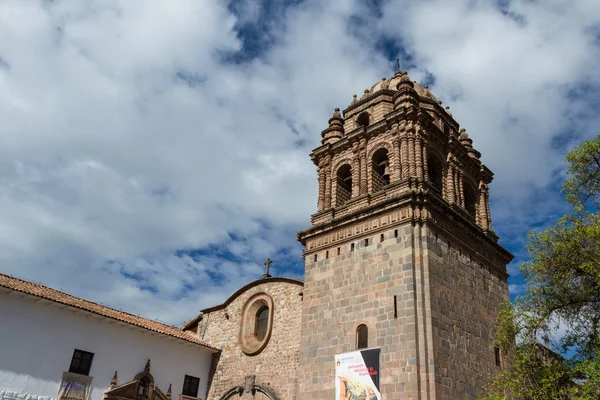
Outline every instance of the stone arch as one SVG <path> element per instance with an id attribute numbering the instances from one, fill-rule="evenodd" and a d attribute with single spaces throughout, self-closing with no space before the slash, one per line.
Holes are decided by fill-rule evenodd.
<path id="1" fill-rule="evenodd" d="M 367 154 L 368 159 L 372 159 L 373 156 L 375 152 L 383 148 L 387 150 L 391 156 L 393 148 L 391 144 L 386 141 L 382 141 L 373 145 L 368 152 L 368 156 Z"/>
<path id="2" fill-rule="evenodd" d="M 279 400 L 275 393 L 270 389 L 262 385 L 252 384 L 246 389 L 242 386 L 236 386 L 227 391 L 219 400 L 227 400 L 241 397 L 244 392 L 253 394 L 257 393 L 261 393 L 266 399 L 271 400 Z"/>

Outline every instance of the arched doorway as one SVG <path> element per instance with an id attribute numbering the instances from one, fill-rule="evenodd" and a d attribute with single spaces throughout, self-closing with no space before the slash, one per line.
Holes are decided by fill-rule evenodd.
<path id="1" fill-rule="evenodd" d="M 232 399 L 245 398 L 257 400 L 279 400 L 272 390 L 268 388 L 261 385 L 253 384 L 245 388 L 242 386 L 237 386 L 232 388 L 223 395 L 219 400 L 227 400 Z"/>

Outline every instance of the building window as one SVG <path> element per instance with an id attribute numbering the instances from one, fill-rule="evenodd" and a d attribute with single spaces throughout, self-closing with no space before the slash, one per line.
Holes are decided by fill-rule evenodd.
<path id="1" fill-rule="evenodd" d="M 361 349 L 369 347 L 368 346 L 368 328 L 366 325 L 362 324 L 360 325 L 359 325 L 356 332 L 357 342 L 357 349 Z"/>
<path id="2" fill-rule="evenodd" d="M 83 375 L 89 375 L 94 354 L 92 353 L 76 349 L 74 351 L 69 369 L 69 372 L 78 374 Z"/>
<path id="3" fill-rule="evenodd" d="M 337 250 L 337 254 L 339 257 L 340 253 L 340 247 L 338 247 Z"/>
<path id="4" fill-rule="evenodd" d="M 247 355 L 255 355 L 261 352 L 268 343 L 272 330 L 274 310 L 274 304 L 272 298 L 265 293 L 258 293 L 249 299 L 246 303 L 242 311 L 241 317 L 240 334 L 239 339 L 242 351 Z"/>
<path id="5" fill-rule="evenodd" d="M 200 379 L 196 377 L 185 375 L 184 380 L 182 391 L 182 395 L 187 396 L 193 397 L 197 397 Z"/>
<path id="6" fill-rule="evenodd" d="M 255 332 L 256 340 L 263 341 L 266 336 L 267 331 L 268 327 L 269 311 L 268 307 L 264 306 L 257 313 L 256 319 Z"/>
<path id="7" fill-rule="evenodd" d="M 495 349 L 494 347 L 495 359 L 496 366 L 500 367 L 501 365 L 500 349 L 496 347 Z"/>

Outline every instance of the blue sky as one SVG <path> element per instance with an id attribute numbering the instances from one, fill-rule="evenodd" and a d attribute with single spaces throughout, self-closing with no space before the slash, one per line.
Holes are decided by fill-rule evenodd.
<path id="1" fill-rule="evenodd" d="M 83 2 L 6 0 L 0 3 L 0 198 L 0 263 L 2 271 L 58 288 L 82 297 L 178 325 L 202 308 L 219 303 L 243 284 L 262 276 L 266 257 L 274 259 L 273 274 L 302 277 L 301 247 L 295 240 L 295 233 L 309 225 L 309 217 L 316 209 L 316 173 L 309 156 L 335 107 L 346 108 L 354 95 L 394 72 L 396 56 L 412 78 L 428 85 L 469 133 L 485 164 L 496 174 L 490 187 L 493 227 L 502 242 L 517 258 L 509 267 L 513 295 L 523 289 L 517 266 L 528 257 L 523 248 L 528 230 L 546 228 L 568 209 L 559 191 L 564 174 L 566 152 L 578 142 L 598 135 L 600 99 L 600 8 L 595 1 L 396 1 L 256 1 L 176 0 L 161 2 L 112 0 Z"/>

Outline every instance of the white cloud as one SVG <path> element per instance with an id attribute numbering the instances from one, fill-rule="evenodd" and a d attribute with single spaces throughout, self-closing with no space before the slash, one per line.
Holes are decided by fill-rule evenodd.
<path id="1" fill-rule="evenodd" d="M 355 94 L 393 71 L 376 43 L 381 34 L 401 39 L 419 67 L 409 72 L 417 80 L 427 71 L 437 77 L 431 91 L 451 106 L 456 119 L 467 128 L 497 178 L 491 189 L 496 201 L 493 216 L 500 227 L 524 215 L 512 211 L 524 209 L 535 187 L 541 193 L 561 164 L 563 149 L 552 149 L 552 137 L 570 128 L 587 138 L 596 119 L 587 102 L 566 102 L 564 89 L 582 82 L 600 83 L 594 64 L 599 55 L 589 27 L 598 22 L 598 8 L 591 2 L 575 2 L 567 9 L 557 3 L 511 2 L 509 8 L 527 21 L 520 25 L 484 2 L 425 2 L 387 3 L 381 21 L 360 2 L 307 2 L 277 13 L 275 23 L 258 22 L 265 14 L 248 2 L 237 3 L 238 19 L 221 2 L 176 0 L 168 4 L 128 1 L 74 3 L 68 2 L 22 2 L 14 0 L 0 4 L 0 119 L 0 259 L 3 271 L 65 289 L 74 294 L 172 322 L 183 322 L 200 308 L 220 302 L 244 283 L 263 274 L 262 258 L 275 258 L 274 272 L 298 274 L 283 262 L 301 257 L 293 232 L 307 226 L 316 206 L 316 172 L 307 155 L 317 144 L 334 107 L 346 107 Z M 242 63 L 222 61 L 243 46 L 234 27 L 253 23 L 269 27 L 269 44 L 258 57 Z M 203 249 L 193 257 L 175 256 L 174 251 Z M 359 27 L 349 25 L 356 14 L 367 15 Z M 527 229 L 530 216 L 517 229 Z"/>

